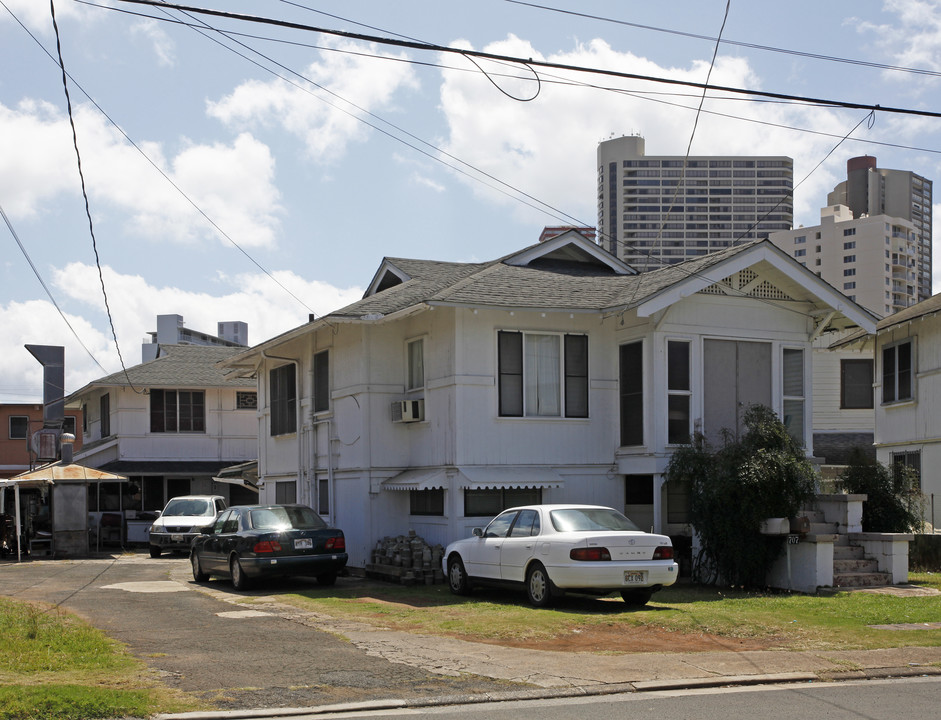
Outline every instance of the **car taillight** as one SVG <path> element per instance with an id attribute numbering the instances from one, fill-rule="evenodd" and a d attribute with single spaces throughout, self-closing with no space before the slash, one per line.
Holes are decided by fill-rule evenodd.
<path id="1" fill-rule="evenodd" d="M 283 549 L 278 541 L 260 541 L 254 545 L 253 551 L 256 553 L 266 553 L 279 552 Z"/>
<path id="2" fill-rule="evenodd" d="M 342 537 L 331 537 L 326 540 L 325 548 L 328 550 L 340 551 L 345 550 L 345 538 L 341 536 Z"/>
<path id="3" fill-rule="evenodd" d="M 570 550 L 570 559 L 578 561 L 611 561 L 611 556 L 607 548 L 601 547 L 583 547 Z"/>
<path id="4" fill-rule="evenodd" d="M 672 559 L 674 556 L 674 551 L 672 546 L 660 546 L 655 549 L 653 556 L 654 561 L 655 560 Z"/>

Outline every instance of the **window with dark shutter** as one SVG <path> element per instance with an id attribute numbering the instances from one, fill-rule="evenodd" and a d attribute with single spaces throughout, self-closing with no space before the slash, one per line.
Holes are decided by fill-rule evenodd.
<path id="1" fill-rule="evenodd" d="M 643 369 L 642 340 L 620 346 L 619 353 L 620 428 L 620 446 L 638 446 L 644 444 L 643 421 Z"/>
<path id="2" fill-rule="evenodd" d="M 588 408 L 588 337 L 583 335 L 565 335 L 565 417 L 584 418 L 589 417 Z"/>
<path id="3" fill-rule="evenodd" d="M 269 372 L 270 435 L 274 436 L 292 433 L 296 432 L 296 390 L 295 367 L 292 363 L 274 369 Z"/>
<path id="4" fill-rule="evenodd" d="M 313 410 L 315 413 L 328 411 L 330 407 L 329 372 L 329 351 L 325 350 L 315 354 L 313 357 Z"/>

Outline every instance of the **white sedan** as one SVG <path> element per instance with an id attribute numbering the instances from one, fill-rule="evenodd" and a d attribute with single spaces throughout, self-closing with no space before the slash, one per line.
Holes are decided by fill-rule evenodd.
<path id="1" fill-rule="evenodd" d="M 498 585 L 525 588 L 529 602 L 536 607 L 548 606 L 556 596 L 569 592 L 598 595 L 619 592 L 628 604 L 642 606 L 648 602 L 653 593 L 676 582 L 678 574 L 671 541 L 667 536 L 643 532 L 620 512 L 604 506 L 556 504 L 524 506 L 506 510 L 494 518 L 485 529 L 474 528 L 474 536 L 448 544 L 443 557 L 443 567 L 452 593 L 466 595 L 475 585 Z"/>

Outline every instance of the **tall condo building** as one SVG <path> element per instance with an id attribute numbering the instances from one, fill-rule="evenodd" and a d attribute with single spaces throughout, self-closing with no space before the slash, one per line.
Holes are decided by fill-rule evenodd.
<path id="1" fill-rule="evenodd" d="M 917 301 L 928 299 L 932 294 L 932 181 L 909 171 L 877 168 L 877 158 L 870 156 L 850 158 L 847 163 L 847 180 L 838 184 L 832 192 L 828 194 L 827 202 L 829 206 L 843 205 L 849 208 L 854 218 L 881 215 L 909 220 L 915 228 L 917 257 L 915 266 Z"/>
<path id="2" fill-rule="evenodd" d="M 880 215 L 854 217 L 850 208 L 839 204 L 822 208 L 820 225 L 773 233 L 770 238 L 772 242 L 853 300 L 883 318 L 917 303 L 916 270 L 918 255 L 918 234 L 913 223 L 903 218 Z"/>
<path id="3" fill-rule="evenodd" d="M 640 271 L 651 270 L 759 238 L 767 238 L 771 232 L 790 229 L 793 222 L 793 160 L 785 156 L 651 156 L 645 155 L 645 139 L 638 136 L 624 136 L 601 142 L 598 147 L 598 239 L 604 248 Z"/>

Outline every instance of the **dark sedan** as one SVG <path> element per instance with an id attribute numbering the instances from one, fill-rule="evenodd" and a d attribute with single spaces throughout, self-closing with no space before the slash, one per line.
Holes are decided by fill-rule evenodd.
<path id="1" fill-rule="evenodd" d="M 313 576 L 323 585 L 332 585 L 348 560 L 343 531 L 330 526 L 309 507 L 302 505 L 266 505 L 262 506 L 234 506 L 222 512 L 208 531 L 194 538 L 190 555 L 193 575 L 195 582 L 204 582 L 211 576 L 229 577 L 237 590 L 245 589 L 252 580 L 264 577 Z"/>

